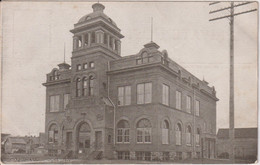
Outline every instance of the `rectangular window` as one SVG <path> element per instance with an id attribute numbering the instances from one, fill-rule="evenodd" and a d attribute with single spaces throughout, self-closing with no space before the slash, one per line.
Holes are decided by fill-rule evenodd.
<path id="1" fill-rule="evenodd" d="M 131 103 L 131 88 L 130 86 L 126 86 L 124 87 L 118 87 L 118 105 L 121 106 L 126 105 L 130 105 Z"/>
<path id="2" fill-rule="evenodd" d="M 181 131 L 176 131 L 176 145 L 181 145 Z"/>
<path id="3" fill-rule="evenodd" d="M 122 143 L 123 141 L 123 130 L 122 129 L 118 129 L 117 138 L 117 142 Z"/>
<path id="4" fill-rule="evenodd" d="M 192 97 L 188 96 L 186 98 L 186 109 L 188 113 L 191 113 L 191 98 Z"/>
<path id="5" fill-rule="evenodd" d="M 118 159 L 129 160 L 130 158 L 130 152 L 128 151 L 118 151 Z"/>
<path id="6" fill-rule="evenodd" d="M 186 133 L 186 143 L 187 145 L 191 145 L 191 133 Z"/>
<path id="7" fill-rule="evenodd" d="M 81 64 L 78 64 L 77 67 L 77 71 L 81 70 Z"/>
<path id="8" fill-rule="evenodd" d="M 63 105 L 64 111 L 69 101 L 69 94 L 64 94 L 64 107 Z"/>
<path id="9" fill-rule="evenodd" d="M 164 129 L 163 127 L 162 132 L 162 144 L 169 144 L 169 139 L 168 141 L 169 134 L 168 136 L 169 129 Z"/>
<path id="10" fill-rule="evenodd" d="M 182 152 L 176 152 L 176 159 L 178 160 L 182 160 Z"/>
<path id="11" fill-rule="evenodd" d="M 50 112 L 58 112 L 59 110 L 60 96 L 58 95 L 54 95 L 56 96 L 50 96 Z"/>
<path id="12" fill-rule="evenodd" d="M 137 128 L 137 143 L 151 143 L 151 128 Z"/>
<path id="13" fill-rule="evenodd" d="M 176 92 L 176 109 L 182 110 L 181 109 L 181 99 L 182 95 L 181 97 L 181 92 L 177 91 Z"/>
<path id="14" fill-rule="evenodd" d="M 196 116 L 199 116 L 200 112 L 200 103 L 197 99 L 195 102 L 195 112 Z"/>
<path id="15" fill-rule="evenodd" d="M 90 68 L 94 68 L 94 62 L 90 62 Z"/>
<path id="16" fill-rule="evenodd" d="M 170 155 L 169 152 L 163 152 L 163 159 L 164 161 L 168 161 L 170 159 Z"/>
<path id="17" fill-rule="evenodd" d="M 129 133 L 129 128 L 118 128 L 117 131 L 117 142 L 120 143 L 129 143 L 130 142 Z"/>
<path id="18" fill-rule="evenodd" d="M 162 92 L 163 90 L 162 95 L 162 104 L 167 105 L 169 105 L 169 86 L 168 86 L 164 84 L 163 83 L 163 88 Z"/>
<path id="19" fill-rule="evenodd" d="M 201 135 L 197 134 L 195 136 L 196 145 L 200 145 L 200 136 Z"/>
<path id="20" fill-rule="evenodd" d="M 152 97 L 152 83 L 141 83 L 143 84 L 138 84 L 137 87 L 137 104 L 146 104 L 151 103 Z"/>
<path id="21" fill-rule="evenodd" d="M 191 159 L 192 155 L 192 153 L 191 152 L 187 152 L 187 158 L 190 159 Z"/>
<path id="22" fill-rule="evenodd" d="M 88 68 L 88 64 L 86 63 L 84 64 L 83 65 L 83 69 L 87 69 Z"/>

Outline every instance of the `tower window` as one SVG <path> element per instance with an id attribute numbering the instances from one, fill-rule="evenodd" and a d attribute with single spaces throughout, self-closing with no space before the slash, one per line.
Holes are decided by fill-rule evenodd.
<path id="1" fill-rule="evenodd" d="M 80 95 L 80 81 L 79 77 L 76 81 L 76 97 L 79 97 Z"/>
<path id="2" fill-rule="evenodd" d="M 108 36 L 105 32 L 104 34 L 104 44 L 107 44 L 108 40 L 107 42 L 107 36 Z"/>
<path id="3" fill-rule="evenodd" d="M 90 76 L 89 79 L 89 96 L 93 96 L 94 94 L 94 80 L 93 76 Z"/>
<path id="4" fill-rule="evenodd" d="M 91 35 L 91 43 L 95 43 L 95 32 L 92 32 Z"/>
<path id="5" fill-rule="evenodd" d="M 84 65 L 83 63 L 83 69 L 87 69 L 88 65 L 86 62 Z"/>
<path id="6" fill-rule="evenodd" d="M 83 80 L 83 96 L 87 96 L 87 79 L 86 76 Z"/>
<path id="7" fill-rule="evenodd" d="M 90 68 L 94 68 L 94 62 L 90 62 Z"/>
<path id="8" fill-rule="evenodd" d="M 77 71 L 80 71 L 81 69 L 81 64 L 78 64 L 77 67 Z"/>

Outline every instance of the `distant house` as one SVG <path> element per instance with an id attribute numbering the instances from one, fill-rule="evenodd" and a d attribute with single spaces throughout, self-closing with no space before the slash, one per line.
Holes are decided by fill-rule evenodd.
<path id="1" fill-rule="evenodd" d="M 6 143 L 7 138 L 11 136 L 10 134 L 2 133 L 1 134 L 1 152 L 4 153 L 5 153 L 4 147 L 5 141 Z"/>
<path id="2" fill-rule="evenodd" d="M 8 154 L 15 153 L 25 153 L 26 151 L 26 144 L 27 144 L 24 138 L 22 137 L 8 137 L 5 142 L 4 145 L 5 153 L 10 153 Z"/>
<path id="3" fill-rule="evenodd" d="M 236 128 L 235 131 L 235 139 L 234 144 L 235 158 L 238 159 L 256 159 L 257 155 L 257 128 Z M 227 158 L 229 157 L 228 153 L 230 148 L 229 137 L 229 129 L 219 129 L 217 135 L 217 153 L 218 157 L 223 158 Z"/>

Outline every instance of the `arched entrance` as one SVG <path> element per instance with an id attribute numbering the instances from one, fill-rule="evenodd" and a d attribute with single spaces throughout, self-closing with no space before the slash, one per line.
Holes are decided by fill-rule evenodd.
<path id="1" fill-rule="evenodd" d="M 91 129 L 89 124 L 85 122 L 81 123 L 80 123 L 77 129 L 76 136 L 76 142 L 78 153 L 81 154 L 88 153 L 92 147 L 91 146 Z"/>

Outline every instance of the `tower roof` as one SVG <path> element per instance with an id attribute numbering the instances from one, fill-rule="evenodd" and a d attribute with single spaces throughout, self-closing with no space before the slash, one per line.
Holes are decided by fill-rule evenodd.
<path id="1" fill-rule="evenodd" d="M 105 8 L 105 6 L 99 3 L 96 3 L 92 5 L 93 11 L 93 12 L 84 16 L 79 19 L 78 23 L 81 23 L 86 21 L 89 20 L 94 19 L 92 18 L 102 17 L 109 21 L 112 24 L 117 27 L 116 23 L 109 17 L 103 12 Z"/>

